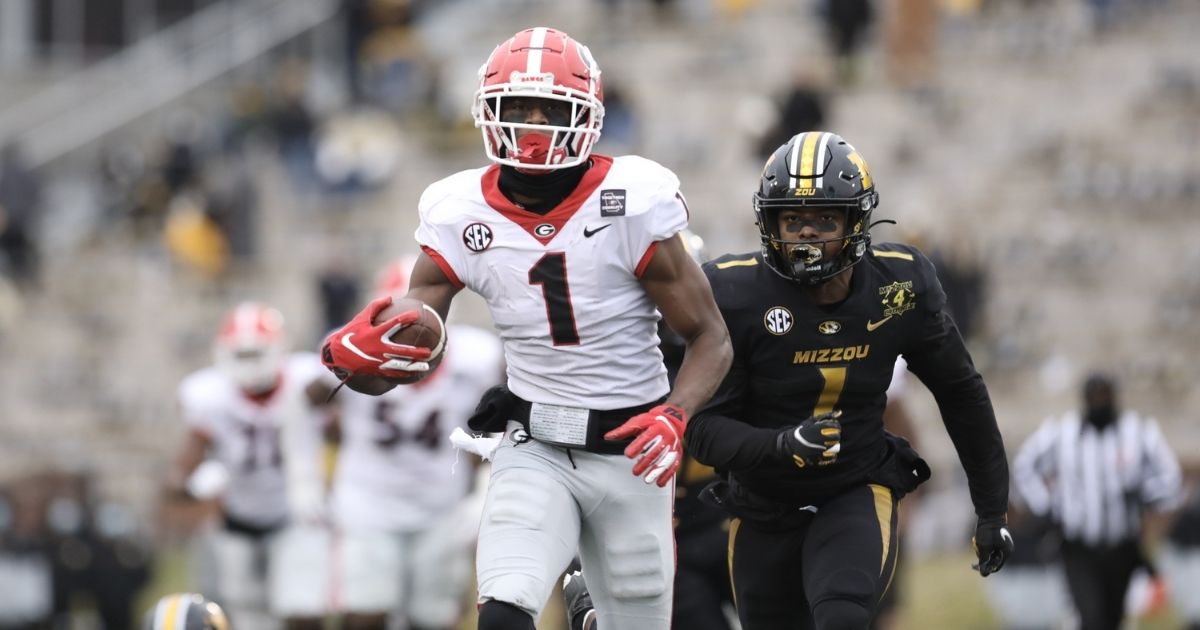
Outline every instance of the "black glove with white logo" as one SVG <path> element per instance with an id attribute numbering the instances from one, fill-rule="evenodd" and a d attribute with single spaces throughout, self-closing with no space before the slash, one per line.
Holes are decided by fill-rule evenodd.
<path id="1" fill-rule="evenodd" d="M 978 561 L 972 568 L 978 570 L 981 576 L 985 577 L 1000 570 L 1014 549 L 1014 543 L 1011 535 L 1006 525 L 1006 516 L 988 518 L 980 518 L 972 542 Z"/>
<path id="2" fill-rule="evenodd" d="M 800 469 L 815 465 L 820 466 L 832 464 L 840 451 L 841 427 L 840 421 L 841 411 L 832 411 L 805 420 L 798 425 L 786 429 L 780 433 L 777 439 L 777 449 L 782 456 L 790 458 Z"/>

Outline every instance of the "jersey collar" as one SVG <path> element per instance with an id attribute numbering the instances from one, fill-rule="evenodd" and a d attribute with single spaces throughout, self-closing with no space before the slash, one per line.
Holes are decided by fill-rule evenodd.
<path id="1" fill-rule="evenodd" d="M 486 170 L 481 179 L 482 193 L 487 204 L 507 219 L 518 225 L 543 245 L 547 245 L 561 232 L 563 227 L 573 216 L 603 181 L 612 165 L 613 159 L 608 156 L 593 154 L 591 157 L 592 165 L 583 176 L 576 188 L 557 206 L 543 215 L 524 210 L 505 197 L 498 187 L 500 167 L 494 164 Z M 546 235 L 539 235 L 538 227 L 547 224 L 554 228 Z"/>

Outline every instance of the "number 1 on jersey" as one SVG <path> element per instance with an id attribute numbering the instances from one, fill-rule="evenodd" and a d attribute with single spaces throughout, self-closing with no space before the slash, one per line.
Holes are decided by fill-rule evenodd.
<path id="1" fill-rule="evenodd" d="M 824 382 L 823 388 L 812 415 L 816 416 L 833 411 L 844 386 L 847 367 L 819 368 Z"/>
<path id="2" fill-rule="evenodd" d="M 571 301 L 565 261 L 565 252 L 552 252 L 544 255 L 528 272 L 529 284 L 541 285 L 550 327 L 550 332 L 554 345 L 576 345 L 580 343 Z"/>

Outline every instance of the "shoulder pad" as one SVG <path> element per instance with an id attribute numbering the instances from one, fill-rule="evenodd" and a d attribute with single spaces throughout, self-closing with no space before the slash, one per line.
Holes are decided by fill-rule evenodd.
<path id="1" fill-rule="evenodd" d="M 702 268 L 708 278 L 713 292 L 722 310 L 735 309 L 745 300 L 757 294 L 758 275 L 763 264 L 756 254 L 727 254 L 705 263 Z"/>
<path id="2" fill-rule="evenodd" d="M 678 177 L 673 171 L 650 159 L 635 155 L 627 155 L 613 158 L 613 163 L 608 178 L 616 178 L 650 188 L 662 188 L 669 189 L 673 194 L 679 187 L 680 183 Z"/>
<path id="3" fill-rule="evenodd" d="M 217 400 L 229 386 L 226 376 L 214 366 L 208 366 L 186 376 L 180 383 L 178 387 L 178 394 L 182 402 L 186 405 L 199 405 L 211 400 Z"/>
<path id="4" fill-rule="evenodd" d="M 925 308 L 930 311 L 939 311 L 944 307 L 946 299 L 933 263 L 914 246 L 900 243 L 882 243 L 871 247 L 870 254 L 878 270 L 885 275 L 899 281 L 913 281 L 915 290 Z"/>
<path id="5" fill-rule="evenodd" d="M 444 202 L 450 199 L 464 197 L 464 191 L 477 191 L 481 189 L 480 181 L 487 167 L 460 171 L 430 184 L 423 192 L 418 203 L 418 212 L 423 221 L 441 222 L 449 219 L 448 214 L 457 209 L 455 204 L 446 205 Z"/>
<path id="6" fill-rule="evenodd" d="M 637 156 L 623 156 L 613 159 L 611 167 L 595 193 L 600 196 L 602 206 L 612 203 L 618 204 L 621 209 L 621 216 L 635 216 L 658 212 L 665 208 L 670 208 L 672 213 L 677 206 L 676 199 L 679 195 L 680 183 L 678 178 L 673 172 L 653 161 Z"/>

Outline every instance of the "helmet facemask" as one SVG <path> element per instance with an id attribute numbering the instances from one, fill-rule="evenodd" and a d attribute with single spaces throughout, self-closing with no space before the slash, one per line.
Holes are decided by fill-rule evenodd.
<path id="1" fill-rule="evenodd" d="M 481 128 L 486 154 L 491 161 L 530 172 L 542 172 L 573 167 L 585 163 L 600 135 L 604 112 L 600 70 L 587 47 L 558 30 L 536 27 L 518 33 L 495 49 L 479 71 L 479 86 L 474 96 L 472 112 L 476 127 Z M 506 121 L 502 119 L 506 100 L 511 98 L 544 99 L 560 103 L 567 114 L 557 121 L 546 120 L 547 124 L 535 124 L 519 120 Z M 519 131 L 527 133 L 518 142 Z"/>
<path id="2" fill-rule="evenodd" d="M 510 86 L 499 86 L 506 89 L 482 89 L 477 93 L 474 114 L 477 126 L 482 130 L 486 154 L 490 160 L 526 171 L 547 171 L 573 167 L 582 163 L 590 153 L 600 134 L 603 106 L 577 95 L 539 91 L 513 91 Z M 501 116 L 508 98 L 538 98 L 564 103 L 570 110 L 565 120 L 538 124 L 503 120 Z M 519 130 L 529 130 L 518 142 Z"/>
<path id="3" fill-rule="evenodd" d="M 825 282 L 859 262 L 870 243 L 869 226 L 871 208 L 863 211 L 856 207 L 842 206 L 836 208 L 844 215 L 843 234 L 834 238 L 810 240 L 790 240 L 779 233 L 779 214 L 786 209 L 800 209 L 806 206 L 791 205 L 762 207 L 757 197 L 755 201 L 764 256 L 774 269 L 786 278 L 808 286 L 814 286 Z M 831 256 L 825 255 L 826 245 L 841 241 L 841 249 Z M 807 207 L 835 207 L 828 204 Z"/>
<path id="4" fill-rule="evenodd" d="M 834 134 L 823 132 L 806 132 L 797 135 L 776 150 L 763 169 L 759 188 L 752 197 L 765 263 L 782 277 L 806 286 L 815 286 L 823 283 L 852 267 L 862 259 L 870 245 L 871 213 L 878 204 L 878 196 L 865 163 L 849 144 Z M 841 236 L 819 240 L 793 240 L 780 233 L 779 216 L 783 210 L 811 210 L 818 208 L 834 209 L 843 215 L 843 227 Z M 827 244 L 840 242 L 841 248 L 831 256 L 825 253 Z M 818 231 L 824 233 L 832 230 L 818 225 Z"/>
<path id="5" fill-rule="evenodd" d="M 283 355 L 282 349 L 273 344 L 268 345 L 219 346 L 216 352 L 218 365 L 237 385 L 243 391 L 252 395 L 262 394 L 273 389 L 280 378 Z"/>

